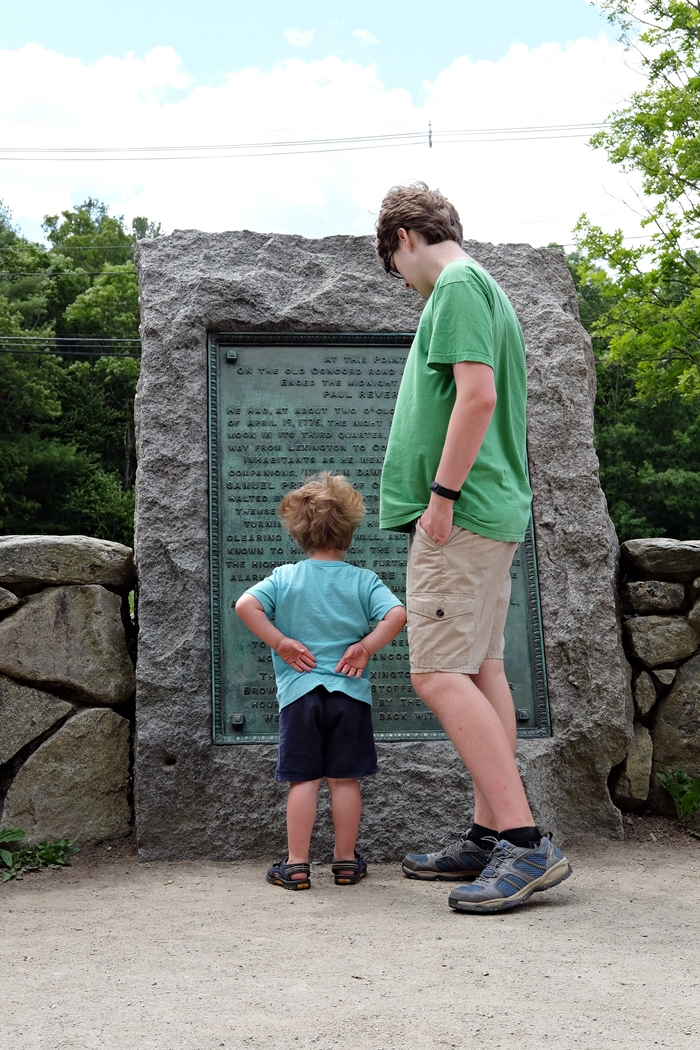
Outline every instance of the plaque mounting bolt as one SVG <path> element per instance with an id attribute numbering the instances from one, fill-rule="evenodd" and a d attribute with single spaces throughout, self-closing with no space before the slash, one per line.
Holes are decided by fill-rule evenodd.
<path id="1" fill-rule="evenodd" d="M 243 713 L 235 713 L 232 715 L 231 722 L 232 728 L 235 730 L 242 730 L 245 722 L 245 717 Z"/>
<path id="2" fill-rule="evenodd" d="M 235 349 L 229 348 L 226 353 L 226 358 L 227 362 L 235 363 L 237 360 L 237 350 Z"/>

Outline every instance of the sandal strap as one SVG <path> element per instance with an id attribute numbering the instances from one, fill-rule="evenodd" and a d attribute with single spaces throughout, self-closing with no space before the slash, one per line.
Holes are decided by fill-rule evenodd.
<path id="1" fill-rule="evenodd" d="M 293 874 L 301 873 L 306 875 L 310 875 L 310 865 L 305 863 L 290 864 L 280 861 L 280 867 L 286 878 Z"/>

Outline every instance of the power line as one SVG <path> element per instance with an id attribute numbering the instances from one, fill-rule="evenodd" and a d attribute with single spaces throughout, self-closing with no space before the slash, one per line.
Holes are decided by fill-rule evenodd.
<path id="1" fill-rule="evenodd" d="M 75 271 L 58 271 L 54 272 L 46 271 L 0 271 L 0 279 L 4 279 L 12 277 L 44 277 L 48 279 L 52 279 L 62 277 L 72 277 L 101 276 L 136 277 L 136 271 L 123 272 L 106 270 L 94 271 L 73 270 Z"/>
<path id="2" fill-rule="evenodd" d="M 384 134 L 327 138 L 178 146 L 88 147 L 0 147 L 0 159 L 28 161 L 155 160 L 228 159 L 235 157 L 256 157 L 305 154 L 390 148 L 424 144 L 432 148 L 437 144 L 453 144 L 469 142 L 499 142 L 588 137 L 591 133 L 604 127 L 604 123 L 591 122 L 535 126 L 438 130 L 431 126 L 425 131 L 404 132 Z"/>
<path id="3" fill-rule="evenodd" d="M 51 335 L 43 336 L 19 335 L 20 336 L 0 335 L 0 353 L 22 355 L 67 357 L 112 357 L 141 358 L 141 340 L 135 337 L 108 337 L 68 336 L 60 337 Z"/>

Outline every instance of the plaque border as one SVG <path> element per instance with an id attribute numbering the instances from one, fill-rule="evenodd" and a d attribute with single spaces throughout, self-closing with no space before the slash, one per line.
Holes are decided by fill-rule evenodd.
<path id="1" fill-rule="evenodd" d="M 213 482 L 219 475 L 218 428 L 218 351 L 224 347 L 230 347 L 234 353 L 237 346 L 411 346 L 415 332 L 341 332 L 262 331 L 258 332 L 209 332 L 207 337 L 208 379 L 209 523 L 211 656 L 212 678 L 212 742 L 221 745 L 254 744 L 278 744 L 278 733 L 254 734 L 231 738 L 225 731 L 221 684 L 221 590 L 219 533 L 220 513 L 218 488 Z M 518 739 L 552 737 L 543 632 L 538 583 L 536 545 L 533 517 L 531 513 L 522 547 L 525 562 L 527 606 L 532 629 L 528 634 L 535 695 L 534 706 L 537 725 L 517 730 Z M 448 738 L 444 731 L 428 731 L 419 732 L 374 732 L 376 742 L 421 742 L 444 741 Z"/>

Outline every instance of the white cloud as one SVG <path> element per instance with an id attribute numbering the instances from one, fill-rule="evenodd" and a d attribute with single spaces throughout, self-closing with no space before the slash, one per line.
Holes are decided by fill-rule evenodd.
<path id="1" fill-rule="evenodd" d="M 55 213 L 90 196 L 105 200 L 116 214 L 149 216 L 167 229 L 191 227 L 213 230 L 244 228 L 322 236 L 334 233 L 370 233 L 383 194 L 390 185 L 422 178 L 449 195 L 460 210 L 468 236 L 494 241 L 569 242 L 572 225 L 583 210 L 608 229 L 621 224 L 628 234 L 639 233 L 635 219 L 617 200 L 630 192 L 624 177 L 608 164 L 602 152 L 588 149 L 585 138 L 447 143 L 443 132 L 456 129 L 511 128 L 600 120 L 642 83 L 625 54 L 602 39 L 536 48 L 514 47 L 498 62 L 474 62 L 461 57 L 426 86 L 418 103 L 404 90 L 386 88 L 374 67 L 331 57 L 310 63 L 294 57 L 269 71 L 249 69 L 227 75 L 223 84 L 193 87 L 173 50 L 159 47 L 143 58 L 104 58 L 89 66 L 34 45 L 0 53 L 0 143 L 5 147 L 145 147 L 267 142 L 420 131 L 421 143 L 407 147 L 320 152 L 297 156 L 223 157 L 195 160 L 0 160 L 0 193 L 18 221 L 34 231 L 44 213 Z M 427 120 L 433 121 L 434 147 L 427 149 Z"/>
<path id="2" fill-rule="evenodd" d="M 315 31 L 311 29 L 301 31 L 295 28 L 290 28 L 285 31 L 283 35 L 292 46 L 299 47 L 305 47 L 311 44 L 314 37 Z"/>
<path id="3" fill-rule="evenodd" d="M 360 29 L 355 31 L 351 34 L 357 39 L 360 44 L 364 46 L 377 45 L 379 42 L 378 38 L 365 29 Z"/>

